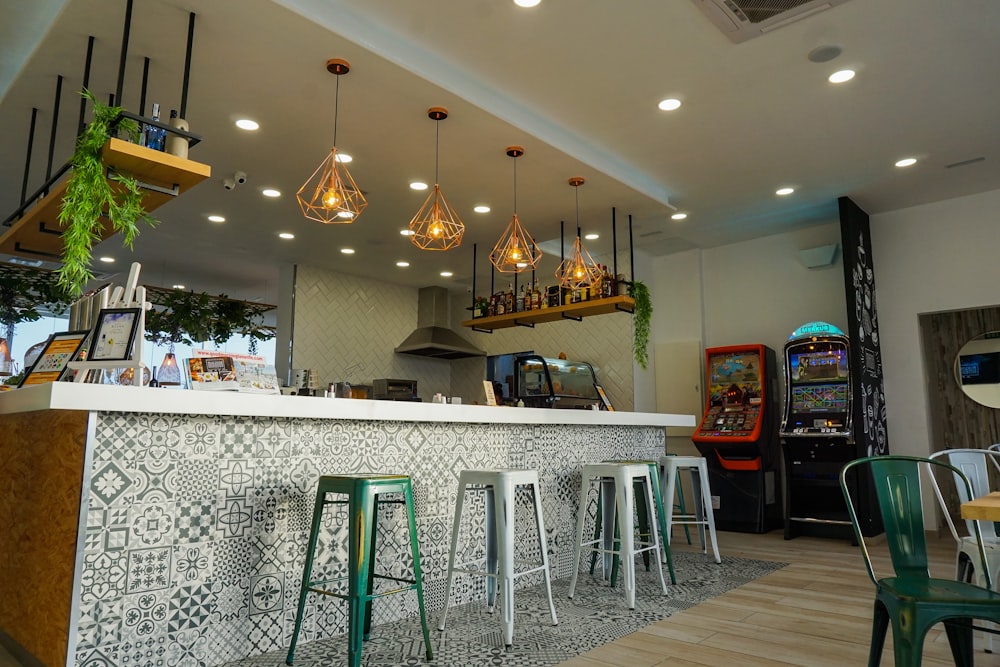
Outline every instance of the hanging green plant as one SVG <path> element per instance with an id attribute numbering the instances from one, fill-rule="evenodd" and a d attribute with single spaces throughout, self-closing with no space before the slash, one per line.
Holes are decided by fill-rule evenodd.
<path id="1" fill-rule="evenodd" d="M 629 296 L 633 298 L 635 302 L 633 314 L 633 351 L 635 360 L 643 369 L 647 369 L 648 359 L 648 346 L 651 317 L 653 310 L 650 294 L 647 286 L 642 281 L 633 281 L 628 284 Z"/>
<path id="2" fill-rule="evenodd" d="M 69 306 L 73 298 L 59 283 L 57 275 L 53 272 L 32 268 L 2 264 L 0 268 L 0 326 L 12 327 L 23 322 L 37 321 L 47 312 L 58 316 Z M 0 338 L 4 334 L 0 330 Z"/>
<path id="3" fill-rule="evenodd" d="M 236 334 L 250 337 L 252 346 L 258 341 L 271 339 L 275 335 L 273 329 L 263 324 L 263 313 L 273 306 L 227 298 L 225 294 L 215 296 L 191 291 L 167 290 L 163 288 L 147 288 L 147 297 L 155 306 L 146 314 L 145 327 L 145 338 L 158 345 L 183 343 L 188 345 L 209 341 L 221 346 Z"/>
<path id="4" fill-rule="evenodd" d="M 76 296 L 93 276 L 91 265 L 93 245 L 101 240 L 100 232 L 105 216 L 116 232 L 122 233 L 124 246 L 131 248 L 139 231 L 138 222 L 143 221 L 152 226 L 157 221 L 145 212 L 140 186 L 135 178 L 125 174 L 116 174 L 113 183 L 107 178 L 101 152 L 115 130 L 126 133 L 132 141 L 139 141 L 139 127 L 137 121 L 119 116 L 122 108 L 107 105 L 97 100 L 89 90 L 84 89 L 81 94 L 93 103 L 93 120 L 77 138 L 75 151 L 70 160 L 72 171 L 68 181 L 58 220 L 64 230 L 62 236 L 64 245 L 62 259 L 63 265 L 59 272 L 59 284 Z"/>

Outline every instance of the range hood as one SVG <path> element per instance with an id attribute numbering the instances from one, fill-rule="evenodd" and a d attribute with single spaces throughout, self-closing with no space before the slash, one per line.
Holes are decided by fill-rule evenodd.
<path id="1" fill-rule="evenodd" d="M 447 289 L 440 287 L 425 287 L 418 290 L 418 311 L 417 328 L 395 349 L 396 353 L 406 354 L 448 360 L 487 355 L 484 351 L 477 348 L 464 338 L 450 329 L 449 296 Z"/>

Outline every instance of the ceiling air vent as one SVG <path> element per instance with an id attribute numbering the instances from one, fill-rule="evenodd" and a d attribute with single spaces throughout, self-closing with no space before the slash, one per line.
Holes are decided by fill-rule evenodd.
<path id="1" fill-rule="evenodd" d="M 693 0 L 726 35 L 732 42 L 739 43 L 808 17 L 843 3 L 848 0 Z"/>

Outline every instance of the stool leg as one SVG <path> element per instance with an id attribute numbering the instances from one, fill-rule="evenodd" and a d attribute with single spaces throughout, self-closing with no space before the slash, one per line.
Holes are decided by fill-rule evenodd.
<path id="1" fill-rule="evenodd" d="M 633 495 L 636 501 L 636 505 L 639 534 L 641 538 L 645 539 L 651 537 L 650 522 L 649 516 L 651 509 L 651 505 L 647 505 L 641 479 L 633 482 Z M 643 550 L 642 557 L 644 566 L 647 572 L 650 571 L 650 561 L 649 552 Z"/>
<path id="2" fill-rule="evenodd" d="M 568 598 L 573 598 L 578 577 L 578 571 L 580 562 L 581 546 L 583 540 L 585 517 L 587 506 L 587 500 L 589 484 L 589 480 L 585 473 L 581 478 L 581 489 L 579 501 L 576 536 L 574 544 L 574 557 L 573 566 L 570 583 L 568 590 Z"/>
<path id="3" fill-rule="evenodd" d="M 422 575 L 413 500 L 412 488 L 408 480 L 403 490 L 404 491 L 413 563 L 415 586 L 418 599 L 418 604 L 425 646 L 425 656 L 428 661 L 432 660 L 433 656 L 425 610 L 422 581 Z"/>
<path id="4" fill-rule="evenodd" d="M 695 517 L 698 527 L 700 543 L 703 553 L 707 555 L 706 526 L 706 500 L 704 494 L 704 487 L 701 482 L 701 477 L 698 468 L 688 468 L 691 475 L 693 492 L 695 503 Z M 708 500 L 708 508 L 711 504 L 710 497 Z"/>
<path id="5" fill-rule="evenodd" d="M 650 465 L 650 482 L 652 489 L 655 506 L 656 515 L 659 523 L 659 536 L 668 568 L 671 584 L 674 585 L 677 583 L 671 552 L 667 539 L 668 528 L 667 528 L 663 497 L 661 492 L 658 465 Z"/>
<path id="6" fill-rule="evenodd" d="M 486 577 L 486 593 L 487 607 L 491 610 L 495 609 L 497 590 L 500 583 L 498 573 L 497 533 L 498 527 L 503 524 L 497 521 L 495 490 L 492 486 L 486 486 L 485 491 L 485 513 L 486 571 L 490 576 Z"/>
<path id="7" fill-rule="evenodd" d="M 513 602 L 514 590 L 514 543 L 513 535 L 514 525 L 514 486 L 509 478 L 503 478 L 492 491 L 500 497 L 494 499 L 495 522 L 493 531 L 490 535 L 494 544 L 494 552 L 500 546 L 499 565 L 496 569 L 501 597 L 505 646 L 509 648 L 512 644 L 514 617 L 514 606 Z"/>
<path id="8" fill-rule="evenodd" d="M 286 665 L 292 665 L 298 637 L 302 622 L 306 599 L 310 585 L 311 571 L 322 519 L 322 514 L 325 503 L 325 493 L 318 490 L 316 496 L 309 541 L 307 548 L 306 558 L 304 566 L 295 624 L 286 659 Z"/>
<path id="9" fill-rule="evenodd" d="M 655 556 L 656 566 L 664 595 L 667 595 L 667 589 L 662 570 L 662 562 L 660 556 L 660 538 L 656 520 L 650 521 L 651 543 L 654 547 L 653 552 Z M 655 501 L 654 496 L 654 486 L 653 477 L 648 474 L 642 478 L 644 494 L 644 501 L 647 507 L 654 508 Z"/>
<path id="10" fill-rule="evenodd" d="M 375 525 L 374 510 L 374 495 L 368 485 L 363 485 L 350 498 L 350 516 L 348 572 L 349 594 L 348 606 L 349 620 L 348 643 L 348 667 L 360 667 L 364 629 L 363 613 L 371 599 L 362 591 L 367 591 L 368 581 L 372 555 L 369 551 L 370 538 L 366 531 L 372 531 Z"/>
<path id="11" fill-rule="evenodd" d="M 596 542 L 600 536 L 602 511 L 601 497 L 599 492 L 597 502 L 593 538 Z M 591 551 L 590 556 L 590 573 L 592 577 L 594 575 L 598 553 L 597 551 Z"/>
<path id="12" fill-rule="evenodd" d="M 465 485 L 460 478 L 454 518 L 451 544 L 444 595 L 444 605 L 438 626 L 439 631 L 443 631 L 445 628 L 450 598 L 450 592 L 454 575 L 454 568 L 463 508 L 465 489 Z"/>
<path id="13" fill-rule="evenodd" d="M 376 550 L 376 541 L 378 520 L 379 504 L 379 494 L 373 494 L 373 508 L 371 516 L 371 527 L 369 533 L 370 540 L 368 546 L 369 562 L 364 613 L 363 640 L 367 642 L 370 638 L 374 587 L 375 569 L 373 561 Z"/>
<path id="14" fill-rule="evenodd" d="M 607 580 L 610 574 L 612 585 L 615 577 L 614 557 L 617 556 L 616 543 L 617 532 L 623 528 L 616 514 L 616 499 L 615 494 L 616 486 L 611 478 L 602 478 L 600 482 L 600 493 L 605 510 L 602 517 L 602 530 L 601 535 L 602 541 L 604 569 L 604 576 Z M 622 511 L 618 506 L 618 514 Z M 616 530 L 616 522 L 618 522 L 618 530 Z"/>
<path id="15" fill-rule="evenodd" d="M 634 609 L 635 603 L 634 520 L 634 499 L 630 480 L 618 480 L 620 482 L 615 484 L 618 520 L 621 534 L 621 560 L 624 566 L 624 584 L 628 609 Z"/>
<path id="16" fill-rule="evenodd" d="M 676 468 L 672 465 L 668 464 L 664 464 L 661 473 L 662 486 L 664 487 L 664 506 L 666 521 L 666 533 L 664 541 L 667 546 L 671 544 L 674 503 L 674 496 L 676 488 L 677 480 Z"/>
<path id="17" fill-rule="evenodd" d="M 677 504 L 681 515 L 688 513 L 685 506 L 685 501 L 683 487 L 680 479 L 676 478 L 677 498 Z M 692 544 L 692 541 L 688 524 L 683 524 L 683 528 L 688 546 Z M 669 497 L 671 504 L 673 506 L 673 497 Z M 676 472 L 674 477 L 677 477 Z"/>
<path id="18" fill-rule="evenodd" d="M 545 581 L 546 589 L 553 625 L 558 625 L 558 621 L 552 595 L 550 570 L 547 552 L 547 543 L 544 525 L 542 509 L 539 493 L 539 486 L 537 482 L 532 482 L 531 487 L 535 511 L 537 531 L 538 530 L 542 564 L 544 568 L 543 573 Z"/>
<path id="19" fill-rule="evenodd" d="M 711 540 L 715 562 L 721 564 L 721 559 L 718 548 L 714 517 L 714 512 L 710 490 L 708 472 L 706 463 L 703 460 L 699 467 L 704 480 L 702 487 L 702 496 L 705 509 L 705 516 Z"/>

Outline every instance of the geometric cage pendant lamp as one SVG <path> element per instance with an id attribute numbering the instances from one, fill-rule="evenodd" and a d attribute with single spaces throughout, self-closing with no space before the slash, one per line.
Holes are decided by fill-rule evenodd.
<path id="1" fill-rule="evenodd" d="M 410 239 L 413 244 L 424 250 L 434 250 L 445 251 L 460 245 L 465 231 L 465 225 L 447 202 L 438 184 L 438 167 L 439 123 L 448 117 L 448 110 L 442 107 L 433 107 L 428 110 L 428 117 L 436 122 L 435 155 L 435 177 L 433 190 L 429 195 L 409 224 Z"/>
<path id="2" fill-rule="evenodd" d="M 580 235 L 579 216 L 579 188 L 586 180 L 582 177 L 572 177 L 567 181 L 576 191 L 576 213 L 577 233 L 575 241 L 573 254 L 562 261 L 555 271 L 555 275 L 561 287 L 571 289 L 576 289 L 594 286 L 600 282 L 602 273 L 589 253 L 583 246 Z"/>
<path id="3" fill-rule="evenodd" d="M 327 156 L 297 192 L 296 197 L 304 216 L 309 219 L 326 224 L 346 224 L 354 222 L 367 205 L 367 201 L 343 162 L 339 158 L 336 145 L 337 141 L 337 117 L 339 109 L 339 78 L 350 71 L 350 64 L 344 59 L 329 59 L 326 64 L 327 70 L 337 76 L 334 118 L 333 146 Z"/>
<path id="4" fill-rule="evenodd" d="M 529 269 L 533 270 L 537 268 L 542 256 L 541 250 L 533 238 L 522 225 L 517 215 L 517 182 L 516 159 L 525 153 L 521 146 L 511 146 L 506 149 L 506 154 L 513 158 L 514 168 L 514 211 L 512 219 L 494 247 L 490 255 L 490 261 L 499 272 L 506 273 L 519 273 Z"/>

